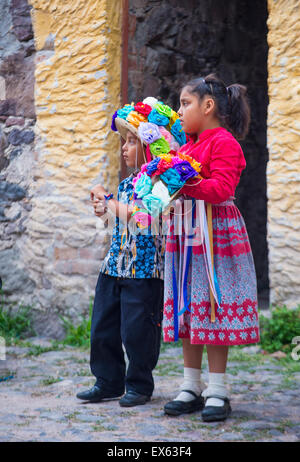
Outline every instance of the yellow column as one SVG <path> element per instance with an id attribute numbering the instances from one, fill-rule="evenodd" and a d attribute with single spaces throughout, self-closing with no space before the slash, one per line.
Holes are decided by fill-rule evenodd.
<path id="1" fill-rule="evenodd" d="M 267 134 L 269 154 L 269 161 L 267 171 L 268 221 L 269 268 L 271 292 L 271 303 L 294 307 L 299 304 L 300 296 L 299 270 L 300 264 L 300 225 L 299 221 L 300 211 L 300 111 L 299 101 L 300 89 L 300 70 L 299 65 L 300 43 L 300 9 L 298 0 L 268 0 L 268 42 L 269 46 L 268 69 L 268 82 L 269 102 L 267 126 Z"/>

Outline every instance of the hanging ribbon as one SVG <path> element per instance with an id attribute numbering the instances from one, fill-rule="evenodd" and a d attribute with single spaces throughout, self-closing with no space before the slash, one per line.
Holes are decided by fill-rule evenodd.
<path id="1" fill-rule="evenodd" d="M 191 299 L 190 296 L 188 300 L 187 290 L 188 280 L 188 276 L 192 251 L 192 245 L 190 245 L 190 239 L 193 239 L 194 235 L 194 226 L 196 209 L 195 204 L 195 199 L 192 199 L 192 207 L 188 208 L 188 212 L 184 211 L 185 230 L 185 234 L 183 258 L 183 269 L 184 267 L 183 275 L 184 273 L 182 290 L 181 290 L 183 297 L 183 303 L 184 305 L 180 310 L 178 314 L 180 316 L 186 311 L 190 312 L 189 307 Z M 192 227 L 190 231 L 190 229 L 190 223 Z M 190 205 L 188 203 L 187 207 Z"/>
<path id="2" fill-rule="evenodd" d="M 178 335 L 179 331 L 178 326 L 178 298 L 177 285 L 175 267 L 174 257 L 174 253 L 173 251 L 172 262 L 172 270 L 173 290 L 173 294 L 174 308 L 173 313 L 174 311 L 174 341 L 178 341 Z"/>
<path id="3" fill-rule="evenodd" d="M 203 253 L 206 270 L 209 283 L 210 294 L 211 304 L 211 322 L 215 322 L 215 300 L 220 308 L 221 298 L 221 294 L 215 271 L 213 264 L 213 244 L 212 246 L 213 239 L 212 216 L 208 209 L 210 224 L 208 227 L 208 223 L 205 208 L 204 201 L 197 201 L 201 226 L 204 232 L 204 238 Z"/>
<path id="4" fill-rule="evenodd" d="M 214 268 L 213 247 L 213 238 L 212 217 L 212 206 L 209 202 L 207 205 L 207 219 L 208 225 L 209 239 L 210 255 L 211 261 L 211 265 L 213 273 L 214 275 Z M 210 288 L 210 293 L 211 313 L 211 322 L 215 322 L 215 301 L 213 293 L 211 287 Z"/>
<path id="5" fill-rule="evenodd" d="M 212 215 L 211 204 L 208 204 L 207 213 L 206 213 L 204 201 L 192 199 L 192 207 L 183 215 L 186 216 L 185 227 L 184 242 L 182 239 L 182 217 L 183 205 L 182 200 L 176 200 L 176 212 L 174 215 L 174 234 L 179 233 L 179 270 L 176 278 L 174 253 L 173 252 L 172 269 L 174 305 L 174 338 L 177 342 L 179 335 L 178 324 L 183 325 L 184 322 L 183 315 L 186 311 L 190 311 L 191 296 L 188 298 L 188 276 L 192 252 L 192 248 L 193 244 L 190 244 L 190 239 L 198 238 L 197 245 L 202 245 L 204 261 L 209 284 L 211 307 L 211 322 L 215 322 L 215 301 L 220 308 L 221 300 L 221 294 L 214 265 L 213 250 L 213 238 Z M 196 216 L 198 219 L 197 227 L 195 227 Z M 189 229 L 192 224 L 192 230 Z"/>

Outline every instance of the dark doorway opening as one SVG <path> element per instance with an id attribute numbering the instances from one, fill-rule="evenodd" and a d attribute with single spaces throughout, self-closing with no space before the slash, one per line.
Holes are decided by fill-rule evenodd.
<path id="1" fill-rule="evenodd" d="M 161 0 L 128 0 L 128 28 L 123 29 L 128 42 L 128 54 L 123 75 L 126 74 L 126 98 L 128 102 L 140 100 L 149 95 L 159 97 L 166 103 L 177 109 L 179 92 L 183 83 L 195 76 L 203 76 L 215 71 L 227 84 L 240 83 L 247 86 L 251 106 L 252 116 L 250 131 L 245 141 L 241 143 L 246 157 L 247 167 L 242 176 L 236 195 L 236 203 L 245 219 L 254 257 L 257 274 L 260 308 L 269 307 L 269 295 L 267 233 L 266 169 L 268 158 L 268 153 L 266 145 L 266 129 L 268 98 L 267 81 L 267 59 L 268 55 L 267 34 L 267 0 L 232 0 L 225 2 L 218 0 Z"/>

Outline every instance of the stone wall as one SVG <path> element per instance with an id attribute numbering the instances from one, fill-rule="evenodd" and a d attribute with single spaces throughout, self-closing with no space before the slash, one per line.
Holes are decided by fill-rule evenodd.
<path id="1" fill-rule="evenodd" d="M 297 306 L 300 302 L 300 280 L 299 276 L 300 260 L 300 126 L 299 118 L 300 114 L 299 100 L 300 92 L 299 70 L 300 37 L 300 21 L 299 0 L 269 0 L 268 35 L 269 50 L 268 69 L 269 74 L 268 83 L 270 102 L 268 110 L 268 146 L 270 157 L 267 170 L 268 193 L 268 232 L 271 302 L 275 304 L 286 304 L 291 308 Z"/>
<path id="2" fill-rule="evenodd" d="M 10 231 L 18 233 L 1 255 L 4 289 L 10 299 L 29 304 L 35 308 L 36 329 L 39 333 L 54 336 L 61 336 L 62 330 L 56 315 L 63 313 L 75 318 L 88 312 L 89 298 L 93 294 L 101 260 L 106 252 L 109 237 L 103 227 L 101 220 L 94 216 L 89 200 L 91 186 L 99 182 L 115 193 L 119 179 L 119 138 L 110 131 L 111 115 L 120 104 L 121 25 L 121 2 L 74 0 L 63 2 L 56 0 L 30 0 L 30 6 L 22 1 L 26 14 L 26 22 L 31 31 L 31 36 L 25 34 L 25 27 L 20 19 L 23 15 L 13 8 L 17 0 L 0 0 L 0 12 L 3 4 L 10 13 L 4 17 L 7 23 L 3 40 L 12 48 L 12 24 L 15 16 L 17 29 L 15 42 L 26 39 L 28 49 L 33 50 L 31 19 L 33 25 L 35 50 L 31 58 L 29 75 L 24 63 L 22 70 L 31 86 L 31 112 L 21 114 L 17 108 L 14 115 L 8 112 L 14 103 L 7 76 L 11 72 L 15 77 L 14 89 L 24 81 L 21 70 L 1 56 L 6 73 L 1 72 L 0 88 L 6 87 L 6 98 L 2 103 L 7 113 L 1 112 L 1 116 L 22 116 L 23 130 L 10 124 L 18 122 L 10 117 L 2 120 L 2 162 L 3 188 L 8 200 L 13 195 L 13 201 L 7 209 L 0 215 L 6 219 L 4 232 L 6 241 Z M 25 45 L 14 45 L 20 55 Z M 31 122 L 36 137 L 33 143 L 33 131 L 28 128 Z M 21 149 L 22 153 L 17 154 L 16 149 Z M 36 112 L 36 119 L 30 119 Z M 16 107 L 20 104 L 17 96 Z"/>
<path id="3" fill-rule="evenodd" d="M 25 298 L 31 295 L 35 287 L 35 283 L 25 269 L 22 261 L 22 244 L 26 231 L 26 224 L 32 208 L 29 191 L 33 180 L 33 173 L 35 161 L 34 154 L 35 124 L 34 85 L 35 51 L 30 13 L 30 7 L 25 0 L 0 0 L 0 7 L 0 228 L 1 232 L 0 249 L 0 274 L 2 278 L 4 291 L 11 299 L 17 301 L 20 296 Z"/>
<path id="4" fill-rule="evenodd" d="M 228 84 L 237 82 L 247 86 L 252 110 L 252 121 L 248 138 L 242 143 L 247 163 L 247 167 L 242 176 L 240 184 L 236 192 L 237 204 L 245 219 L 255 260 L 260 295 L 268 294 L 268 257 L 266 235 L 267 209 L 266 198 L 266 165 L 268 158 L 268 152 L 266 146 L 266 125 L 268 98 L 267 85 L 267 8 L 266 1 L 256 0 L 231 0 L 227 3 L 216 0 L 188 0 L 184 2 L 177 0 L 130 0 L 129 19 L 129 102 L 138 100 L 147 95 L 158 96 L 173 107 L 178 108 L 180 90 L 183 84 L 195 76 L 204 76 L 214 71 Z"/>

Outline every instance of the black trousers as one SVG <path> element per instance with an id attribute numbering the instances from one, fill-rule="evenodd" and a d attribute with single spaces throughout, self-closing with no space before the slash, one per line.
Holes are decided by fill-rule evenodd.
<path id="1" fill-rule="evenodd" d="M 90 362 L 91 370 L 96 379 L 96 384 L 107 390 L 113 391 L 120 395 L 127 391 L 131 390 L 151 397 L 154 387 L 152 372 L 156 365 L 159 357 L 161 333 L 161 325 L 163 313 L 163 281 L 159 279 L 144 279 L 118 278 L 100 273 L 97 281 L 91 325 L 91 347 Z M 122 342 L 125 348 L 129 363 L 126 371 Z"/>

